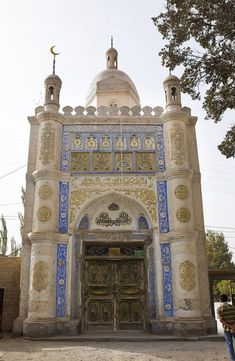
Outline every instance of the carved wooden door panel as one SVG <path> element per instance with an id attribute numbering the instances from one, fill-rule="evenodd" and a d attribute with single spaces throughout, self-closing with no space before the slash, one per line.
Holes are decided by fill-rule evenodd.
<path id="1" fill-rule="evenodd" d="M 85 313 L 85 328 L 89 330 L 136 330 L 143 329 L 145 308 L 144 275 L 144 263 L 143 259 L 131 259 L 125 260 L 121 259 L 111 260 L 93 260 L 85 260 L 85 289 L 84 293 Z"/>
<path id="2" fill-rule="evenodd" d="M 115 265 L 116 269 L 115 272 L 117 284 L 116 292 L 116 311 L 117 309 L 116 317 L 116 321 L 117 329 L 124 330 L 122 329 L 136 330 L 143 329 L 145 308 L 145 302 L 144 295 L 145 297 L 144 286 L 144 263 L 142 259 L 140 260 L 133 260 L 117 261 Z"/>
<path id="3" fill-rule="evenodd" d="M 86 269 L 85 276 L 85 320 L 86 328 L 92 330 L 97 330 L 101 329 L 108 330 L 114 328 L 114 310 L 113 287 L 113 281 L 114 265 L 111 261 L 97 260 L 90 260 L 86 261 L 85 268 Z"/>

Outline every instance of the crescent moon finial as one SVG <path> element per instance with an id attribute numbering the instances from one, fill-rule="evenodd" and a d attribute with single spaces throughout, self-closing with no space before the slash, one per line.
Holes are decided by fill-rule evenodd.
<path id="1" fill-rule="evenodd" d="M 51 45 L 50 51 L 53 56 L 53 74 L 55 74 L 55 62 L 56 56 L 60 54 L 60 53 L 55 52 L 54 47 L 55 49 L 55 45 L 53 45 L 52 47 Z"/>
<path id="2" fill-rule="evenodd" d="M 50 52 L 55 56 L 59 55 L 60 53 L 55 52 L 54 47 L 55 49 L 55 45 L 54 45 L 50 48 Z"/>

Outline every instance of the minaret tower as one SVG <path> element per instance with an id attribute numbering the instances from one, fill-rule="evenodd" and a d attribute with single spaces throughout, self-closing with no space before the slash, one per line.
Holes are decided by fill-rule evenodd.
<path id="1" fill-rule="evenodd" d="M 28 296 L 29 308 L 28 316 L 23 325 L 24 334 L 30 336 L 39 336 L 39 329 L 43 335 L 56 333 L 56 248 L 60 238 L 58 230 L 59 178 L 60 180 L 60 154 L 61 150 L 60 143 L 62 131 L 63 115 L 59 113 L 59 105 L 60 91 L 62 83 L 60 78 L 55 73 L 55 68 L 53 65 L 53 74 L 47 77 L 45 81 L 45 98 L 44 107 L 40 107 L 36 115 L 38 134 L 38 151 L 34 170 L 32 174 L 34 182 L 35 197 L 35 201 L 33 205 L 33 218 L 32 231 L 28 236 L 31 243 L 31 258 L 29 288 Z"/>
<path id="2" fill-rule="evenodd" d="M 191 116 L 190 109 L 181 107 L 180 81 L 175 75 L 169 75 L 164 82 L 164 87 L 166 99 L 166 104 L 165 111 L 161 117 L 163 123 L 164 135 L 166 147 L 166 175 L 168 194 L 169 220 L 169 232 L 164 234 L 164 242 L 169 243 L 171 251 L 172 262 L 174 263 L 174 271 L 172 275 L 172 282 L 174 310 L 172 315 L 175 319 L 178 327 L 187 330 L 188 334 L 194 331 L 189 328 L 193 327 L 195 332 L 195 323 L 191 320 L 197 320 L 197 325 L 198 331 L 203 333 L 206 329 L 210 328 L 211 312 L 207 301 L 209 298 L 209 292 L 208 279 L 204 276 L 208 272 L 205 254 L 205 240 L 201 194 L 199 163 L 198 162 L 195 130 L 196 118 Z"/>

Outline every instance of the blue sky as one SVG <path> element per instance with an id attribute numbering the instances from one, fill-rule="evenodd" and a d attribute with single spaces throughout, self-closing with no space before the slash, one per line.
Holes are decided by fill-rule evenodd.
<path id="1" fill-rule="evenodd" d="M 52 59 L 49 49 L 54 44 L 60 55 L 57 60 L 56 71 L 63 81 L 61 93 L 61 107 L 83 105 L 91 82 L 97 73 L 105 68 L 105 52 L 109 48 L 111 33 L 114 37 L 114 45 L 119 53 L 119 68 L 127 73 L 135 83 L 141 99 L 142 106 L 164 106 L 163 80 L 169 73 L 162 67 L 158 52 L 164 44 L 150 18 L 160 13 L 164 7 L 164 1 L 142 0 L 115 1 L 111 0 L 88 0 L 84 1 L 74 0 L 10 0 L 0 3 L 0 29 L 1 35 L 0 80 L 1 112 L 0 152 L 1 161 L 0 180 L 0 213 L 6 216 L 10 237 L 14 236 L 19 243 L 20 238 L 17 212 L 22 211 L 20 187 L 25 185 L 25 167 L 7 176 L 3 176 L 27 163 L 29 128 L 27 116 L 34 114 L 34 108 L 42 103 L 44 94 L 44 80 L 52 71 Z M 193 102 L 188 96 L 182 95 L 183 106 L 191 107 L 193 115 L 198 116 L 197 130 L 198 148 L 201 167 L 205 225 L 216 227 L 224 233 L 231 248 L 235 255 L 235 226 L 234 219 L 235 189 L 235 160 L 226 160 L 217 149 L 217 144 L 221 142 L 226 131 L 234 122 L 234 111 L 228 111 L 221 123 L 215 124 L 209 120 L 204 120 L 205 114 L 199 101 Z M 182 73 L 178 68 L 174 73 L 179 77 Z"/>

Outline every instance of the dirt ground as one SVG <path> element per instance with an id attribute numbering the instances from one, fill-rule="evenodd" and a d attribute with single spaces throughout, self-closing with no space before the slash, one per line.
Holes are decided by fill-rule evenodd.
<path id="1" fill-rule="evenodd" d="M 187 341 L 183 342 L 177 341 L 137 342 L 82 342 L 34 341 L 29 341 L 22 338 L 13 338 L 5 334 L 3 339 L 0 339 L 0 361 L 92 361 L 164 361 L 168 360 L 173 361 L 225 361 L 229 360 L 226 353 L 225 345 L 223 341 Z"/>

